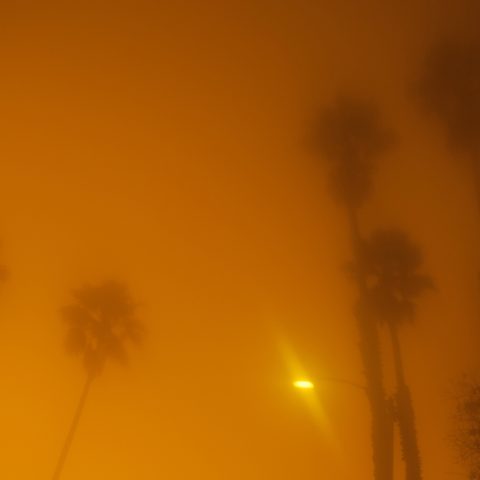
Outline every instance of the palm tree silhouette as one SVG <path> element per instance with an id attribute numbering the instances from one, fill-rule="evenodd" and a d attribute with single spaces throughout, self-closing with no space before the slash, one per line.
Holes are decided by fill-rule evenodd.
<path id="1" fill-rule="evenodd" d="M 127 343 L 138 343 L 142 335 L 142 328 L 135 315 L 136 307 L 124 285 L 115 281 L 109 281 L 97 286 L 87 285 L 73 291 L 73 302 L 62 309 L 62 316 L 67 326 L 66 347 L 68 352 L 81 357 L 87 374 L 85 384 L 69 431 L 64 444 L 52 480 L 58 480 L 71 445 L 92 383 L 101 372 L 109 358 L 125 364 L 127 360 Z"/>
<path id="2" fill-rule="evenodd" d="M 459 395 L 457 399 L 455 415 L 456 422 L 456 426 L 453 437 L 454 445 L 458 453 L 460 458 L 467 466 L 469 473 L 469 479 L 474 480 L 480 478 L 480 381 L 465 376 L 459 384 Z"/>
<path id="3" fill-rule="evenodd" d="M 470 170 L 477 198 L 477 207 L 480 214 L 480 43 L 476 42 L 458 41 L 449 39 L 439 43 L 432 48 L 428 54 L 418 82 L 418 98 L 423 109 L 432 117 L 438 120 L 443 127 L 452 148 L 466 163 Z M 472 455 L 472 451 L 480 448 L 480 435 L 473 436 L 465 430 L 462 447 L 458 449 L 461 458 L 473 467 L 471 479 L 480 477 L 480 455 Z M 475 382 L 480 392 L 480 384 L 477 378 L 472 378 L 468 389 L 461 392 L 457 407 L 458 412 L 463 411 L 464 415 L 458 417 L 460 424 L 467 418 L 464 402 L 469 402 L 468 397 L 473 395 Z M 479 423 L 474 423 L 473 429 L 480 431 Z M 472 459 L 476 461 L 476 465 L 472 466 Z"/>
<path id="4" fill-rule="evenodd" d="M 314 145 L 318 152 L 328 161 L 330 185 L 335 198 L 347 211 L 355 268 L 355 278 L 359 296 L 355 309 L 356 322 L 360 339 L 359 346 L 365 374 L 372 421 L 372 445 L 375 480 L 391 480 L 393 476 L 393 420 L 390 403 L 385 394 L 377 326 L 371 314 L 368 302 L 366 275 L 362 265 L 364 242 L 359 227 L 358 214 L 359 210 L 368 198 L 372 189 L 372 176 L 375 169 L 377 159 L 388 150 L 392 143 L 392 134 L 381 123 L 377 110 L 370 104 L 351 97 L 341 97 L 329 108 L 322 111 L 315 124 L 314 137 Z"/>
<path id="5" fill-rule="evenodd" d="M 364 251 L 364 263 L 367 274 L 367 278 L 370 302 L 379 320 L 387 326 L 391 339 L 394 361 L 397 387 L 395 407 L 396 418 L 399 425 L 400 436 L 406 468 L 406 480 L 421 480 L 421 465 L 415 423 L 415 419 L 410 390 L 405 380 L 404 368 L 398 332 L 398 328 L 408 321 L 412 321 L 418 299 L 427 290 L 433 288 L 433 283 L 430 277 L 419 272 L 423 261 L 421 253 L 417 246 L 413 244 L 404 232 L 394 229 L 377 230 L 366 243 Z"/>
<path id="6" fill-rule="evenodd" d="M 451 147 L 465 157 L 473 174 L 479 209 L 480 209 L 480 62 L 480 45 L 475 43 L 448 40 L 444 40 L 433 47 L 427 55 L 416 89 L 420 106 L 432 117 L 437 119 L 444 128 Z"/>

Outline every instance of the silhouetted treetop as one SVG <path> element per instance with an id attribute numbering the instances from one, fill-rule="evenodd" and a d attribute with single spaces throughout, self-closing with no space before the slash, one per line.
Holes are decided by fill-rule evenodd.
<path id="1" fill-rule="evenodd" d="M 382 125 L 380 117 L 375 107 L 370 104 L 354 98 L 340 97 L 331 107 L 324 109 L 318 117 L 314 127 L 314 146 L 330 163 L 330 173 L 332 186 L 337 199 L 351 206 L 360 206 L 368 195 L 371 189 L 371 178 L 376 159 L 388 150 L 392 143 L 393 137 L 392 133 Z"/>
<path id="2" fill-rule="evenodd" d="M 136 307 L 124 285 L 114 281 L 110 281 L 97 286 L 87 285 L 73 291 L 73 302 L 62 309 L 62 315 L 68 327 L 66 341 L 67 350 L 71 353 L 81 356 L 89 376 L 98 374 L 102 369 L 106 360 L 110 358 L 125 363 L 127 359 L 126 342 L 138 343 L 142 335 L 142 327 L 136 318 Z"/>
<path id="3" fill-rule="evenodd" d="M 366 271 L 369 294 L 374 306 L 379 311 L 381 319 L 389 319 L 393 321 L 408 320 L 412 318 L 418 298 L 426 291 L 434 287 L 432 279 L 420 272 L 423 262 L 422 254 L 420 250 L 403 231 L 394 229 L 382 229 L 374 232 L 369 240 L 365 242 L 362 263 L 362 268 Z"/>
<path id="4" fill-rule="evenodd" d="M 457 41 L 443 41 L 432 48 L 427 56 L 418 86 L 418 93 L 421 104 L 426 111 L 435 116 L 442 122 L 446 129 L 450 143 L 455 148 L 468 151 L 473 150 L 477 151 L 480 147 L 480 45 L 476 44 Z"/>

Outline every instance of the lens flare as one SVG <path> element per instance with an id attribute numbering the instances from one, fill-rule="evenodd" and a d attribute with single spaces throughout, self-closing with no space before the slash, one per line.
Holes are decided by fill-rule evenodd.
<path id="1" fill-rule="evenodd" d="M 311 381 L 305 380 L 296 380 L 298 381 L 294 381 L 293 384 L 296 388 L 301 389 L 314 389 L 314 385 Z"/>

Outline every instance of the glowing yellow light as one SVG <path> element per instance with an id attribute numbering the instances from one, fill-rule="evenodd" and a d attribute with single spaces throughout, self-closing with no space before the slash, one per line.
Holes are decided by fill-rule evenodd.
<path id="1" fill-rule="evenodd" d="M 312 389 L 314 388 L 314 384 L 310 381 L 306 380 L 296 380 L 298 381 L 294 381 L 293 384 L 296 388 L 303 389 Z"/>

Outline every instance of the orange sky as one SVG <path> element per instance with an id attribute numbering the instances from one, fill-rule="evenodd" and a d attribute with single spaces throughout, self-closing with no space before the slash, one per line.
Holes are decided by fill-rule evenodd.
<path id="1" fill-rule="evenodd" d="M 50 479 L 85 377 L 78 359 L 65 355 L 59 308 L 69 301 L 69 291 L 80 284 L 114 278 L 125 280 L 140 303 L 139 313 L 148 333 L 143 347 L 133 352 L 127 369 L 112 364 L 93 386 L 63 477 L 67 480 L 155 480 L 371 479 L 368 407 L 362 392 L 338 385 L 322 386 L 320 421 L 301 396 L 290 388 L 292 355 L 311 377 L 334 376 L 363 381 L 351 311 L 352 291 L 341 270 L 350 253 L 343 215 L 330 199 L 322 167 L 304 149 L 311 115 L 346 87 L 378 99 L 388 123 L 398 131 L 400 145 L 379 169 L 376 192 L 364 216 L 365 225 L 397 225 L 408 230 L 425 251 L 427 268 L 439 288 L 422 302 L 416 325 L 402 332 L 407 372 L 413 391 L 426 479 L 447 480 L 461 468 L 454 463 L 448 442 L 451 381 L 474 362 L 478 220 L 469 179 L 426 120 L 420 116 L 408 98 L 408 89 L 426 47 L 441 34 L 473 33 L 479 8 L 454 1 L 218 1 L 19 2 L 0 5 L 1 117 L 0 229 L 4 261 L 12 273 L 0 301 L 1 447 L 0 476 L 6 480 Z"/>

